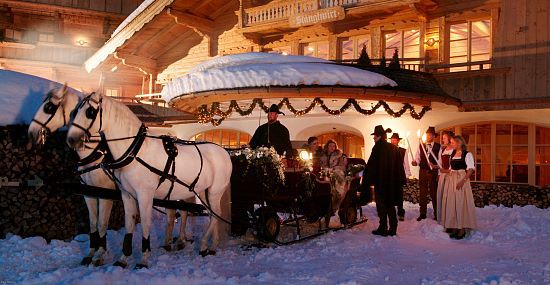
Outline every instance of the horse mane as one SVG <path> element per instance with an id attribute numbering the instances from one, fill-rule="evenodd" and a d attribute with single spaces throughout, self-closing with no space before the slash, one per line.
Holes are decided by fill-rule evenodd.
<path id="1" fill-rule="evenodd" d="M 141 122 L 137 116 L 125 105 L 115 100 L 108 96 L 102 95 L 102 107 L 104 110 L 104 116 L 107 115 L 111 118 L 104 118 L 104 120 L 110 120 L 109 123 L 113 125 L 118 125 L 123 129 L 128 129 L 130 123 L 134 123 L 139 129 Z"/>

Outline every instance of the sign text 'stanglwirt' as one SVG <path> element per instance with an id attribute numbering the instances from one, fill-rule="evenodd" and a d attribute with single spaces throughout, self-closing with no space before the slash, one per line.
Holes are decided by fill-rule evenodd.
<path id="1" fill-rule="evenodd" d="M 345 18 L 345 12 L 343 7 L 334 7 L 312 11 L 307 12 L 294 15 L 289 18 L 289 25 L 292 27 L 297 27 L 317 24 L 341 20 Z"/>

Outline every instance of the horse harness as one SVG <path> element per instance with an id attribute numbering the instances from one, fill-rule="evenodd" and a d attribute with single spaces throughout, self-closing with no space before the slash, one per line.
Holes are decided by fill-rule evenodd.
<path id="1" fill-rule="evenodd" d="M 87 102 L 89 105 L 88 109 L 86 109 L 85 117 L 91 120 L 90 125 L 86 128 L 76 123 L 72 122 L 72 125 L 84 131 L 88 138 L 92 137 L 90 130 L 98 116 L 99 112 L 99 123 L 100 121 L 99 129 L 100 132 L 102 128 L 102 107 L 101 109 L 102 97 L 97 101 L 91 97 L 96 93 L 94 92 L 87 96 L 76 106 L 75 111 L 77 111 Z M 97 106 L 96 108 L 92 107 L 89 103 L 90 101 L 95 103 Z"/>
<path id="2" fill-rule="evenodd" d="M 62 105 L 62 102 L 56 105 L 49 100 L 53 97 L 51 90 L 47 95 L 43 101 L 43 104 L 45 101 L 45 103 L 43 107 L 43 112 L 51 116 L 44 122 L 41 122 L 33 118 L 31 122 L 34 122 L 42 127 L 42 135 L 45 135 L 51 133 L 51 129 L 47 126 L 50 121 L 52 120 L 56 113 L 59 107 L 61 106 L 63 118 L 64 125 L 66 125 L 66 116 L 65 109 Z M 64 100 L 64 96 L 63 99 L 61 100 Z"/>
<path id="3" fill-rule="evenodd" d="M 147 134 L 147 128 L 142 124 L 137 134 L 133 139 L 132 143 L 121 157 L 115 160 L 111 159 L 105 159 L 101 164 L 101 168 L 108 170 L 113 178 L 118 180 L 114 175 L 114 170 L 119 169 L 128 165 L 135 159 L 137 161 L 147 169 L 160 177 L 157 187 L 157 189 L 166 181 L 170 181 L 170 186 L 167 194 L 163 200 L 169 200 L 175 183 L 179 184 L 187 188 L 198 196 L 194 189 L 199 179 L 202 172 L 204 162 L 203 157 L 198 145 L 203 143 L 181 140 L 167 135 L 153 136 Z M 194 180 L 189 184 L 179 179 L 175 174 L 175 159 L 178 155 L 177 145 L 193 145 L 200 157 L 200 168 L 198 173 Z M 152 138 L 161 140 L 165 151 L 168 157 L 163 171 L 151 165 L 138 156 L 140 150 L 145 138 Z M 108 141 L 105 137 L 104 133 L 100 131 L 101 141 Z M 123 138 L 117 140 L 130 139 L 128 138 Z"/>

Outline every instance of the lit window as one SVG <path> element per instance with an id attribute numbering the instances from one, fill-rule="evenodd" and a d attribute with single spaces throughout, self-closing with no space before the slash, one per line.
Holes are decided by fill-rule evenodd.
<path id="1" fill-rule="evenodd" d="M 53 34 L 41 33 L 39 35 L 39 41 L 42 42 L 50 42 L 50 43 L 54 42 L 54 36 Z"/>
<path id="2" fill-rule="evenodd" d="M 288 46 L 284 46 L 282 47 L 276 47 L 272 49 L 273 50 L 268 53 L 276 53 L 284 55 L 288 55 L 291 54 L 291 48 Z"/>
<path id="3" fill-rule="evenodd" d="M 251 137 L 248 133 L 232 130 L 223 129 L 221 130 L 212 130 L 200 133 L 190 138 L 191 141 L 203 141 L 212 142 L 220 145 L 227 148 L 238 148 L 249 143 Z"/>
<path id="4" fill-rule="evenodd" d="M 530 127 L 526 124 L 502 123 L 498 122 L 496 123 L 485 123 L 462 126 L 457 126 L 456 131 L 462 134 L 467 144 L 469 150 L 474 156 L 476 163 L 476 172 L 473 180 L 478 181 L 513 183 L 528 183 L 533 180 L 536 185 L 542 186 L 550 185 L 550 128 L 541 127 L 537 126 L 533 131 L 535 131 L 535 142 L 529 142 Z M 533 149 L 535 153 L 535 157 L 534 161 L 529 161 L 529 154 Z M 535 166 L 536 172 L 529 172 L 529 165 Z M 454 127 L 449 130 L 455 130 Z"/>
<path id="5" fill-rule="evenodd" d="M 21 41 L 22 39 L 22 32 L 17 30 L 11 29 L 5 29 L 4 35 L 5 39 L 15 41 Z"/>
<path id="6" fill-rule="evenodd" d="M 418 59 L 420 56 L 420 33 L 418 29 L 413 29 L 411 30 L 406 30 L 389 33 L 385 33 L 385 56 L 388 62 L 393 56 L 395 50 L 398 50 L 399 58 L 414 59 Z M 403 63 L 411 66 L 406 69 L 413 69 L 418 70 L 418 65 L 421 63 L 417 60 L 407 60 L 407 61 Z"/>
<path id="7" fill-rule="evenodd" d="M 324 59 L 328 59 L 329 57 L 329 46 L 328 42 L 313 42 L 315 43 L 311 43 L 303 44 L 301 45 L 301 49 L 302 55 L 307 56 L 315 57 Z"/>
<path id="8" fill-rule="evenodd" d="M 550 128 L 540 127 L 536 127 L 535 150 L 536 172 L 535 178 L 536 184 L 542 186 L 546 186 L 550 185 Z"/>
<path id="9" fill-rule="evenodd" d="M 365 46 L 367 52 L 370 57 L 370 38 L 367 34 L 362 36 L 354 37 L 347 40 L 342 40 L 340 49 L 341 53 L 341 60 L 354 60 L 358 59 L 361 53 L 363 46 Z"/>
<path id="10" fill-rule="evenodd" d="M 464 63 L 484 61 L 490 60 L 491 56 L 491 20 L 483 20 L 481 21 L 470 21 L 470 22 L 454 24 L 450 26 L 449 41 L 449 63 L 453 64 L 460 63 Z M 475 70 L 479 69 L 479 65 L 474 64 L 462 67 L 455 67 L 450 69 L 450 71 L 458 71 Z M 482 68 L 490 68 L 490 65 L 486 64 Z"/>
<path id="11" fill-rule="evenodd" d="M 114 97 L 119 97 L 120 95 L 119 89 L 110 89 L 108 87 L 105 91 L 105 93 L 107 96 Z"/>

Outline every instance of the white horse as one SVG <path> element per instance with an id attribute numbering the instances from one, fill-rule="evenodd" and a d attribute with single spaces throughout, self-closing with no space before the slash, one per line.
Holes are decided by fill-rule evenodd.
<path id="1" fill-rule="evenodd" d="M 28 133 L 29 137 L 34 144 L 43 144 L 48 134 L 55 131 L 64 126 L 69 124 L 71 119 L 70 114 L 76 107 L 80 100 L 79 96 L 69 91 L 66 85 L 64 87 L 51 90 L 35 115 L 33 120 L 29 126 Z M 92 263 L 97 266 L 102 264 L 104 255 L 107 249 L 106 235 L 109 220 L 113 203 L 112 200 L 84 197 L 89 212 L 90 236 L 90 249 L 88 255 L 82 259 L 81 264 L 86 265 Z M 88 185 L 115 190 L 116 187 L 114 183 L 101 169 L 97 169 L 81 174 L 82 182 Z M 87 169 L 96 165 L 102 161 L 103 155 L 94 154 L 96 151 L 97 142 L 87 142 L 83 148 L 76 150 L 82 162 L 88 161 L 83 165 L 79 165 L 79 170 Z M 172 236 L 176 211 L 167 209 L 167 223 L 164 248 L 167 250 L 171 250 Z M 179 236 L 175 245 L 177 249 L 183 248 L 186 240 L 185 230 L 187 217 L 187 212 L 181 212 L 182 222 L 180 225 Z M 126 218 L 126 224 L 135 222 Z"/>
<path id="2" fill-rule="evenodd" d="M 222 214 L 222 198 L 230 186 L 230 180 L 232 169 L 232 164 L 229 155 L 226 150 L 215 144 L 177 145 L 177 155 L 175 159 L 173 177 L 162 182 L 159 173 L 170 165 L 167 161 L 169 157 L 168 153 L 163 144 L 164 140 L 147 134 L 140 121 L 126 106 L 107 97 L 99 94 L 93 94 L 84 99 L 68 132 L 67 141 L 69 145 L 79 149 L 89 134 L 101 131 L 116 162 L 110 166 L 115 168 L 114 173 L 124 190 L 123 197 L 125 213 L 128 217 L 136 215 L 138 205 L 142 226 L 142 258 L 135 268 L 147 267 L 150 253 L 150 233 L 153 198 L 163 199 L 167 197 L 173 200 L 187 199 L 200 192 L 200 198 L 209 210 L 211 218 L 206 232 L 201 240 L 200 249 L 201 255 L 214 254 L 219 241 L 219 220 Z M 169 180 L 177 180 L 170 192 L 171 184 Z M 121 256 L 121 262 L 126 262 L 127 256 Z M 210 236 L 213 242 L 208 248 Z M 190 189 L 182 184 L 191 185 Z M 123 164 L 121 168 L 119 162 Z M 132 232 L 132 228 L 127 231 Z"/>

